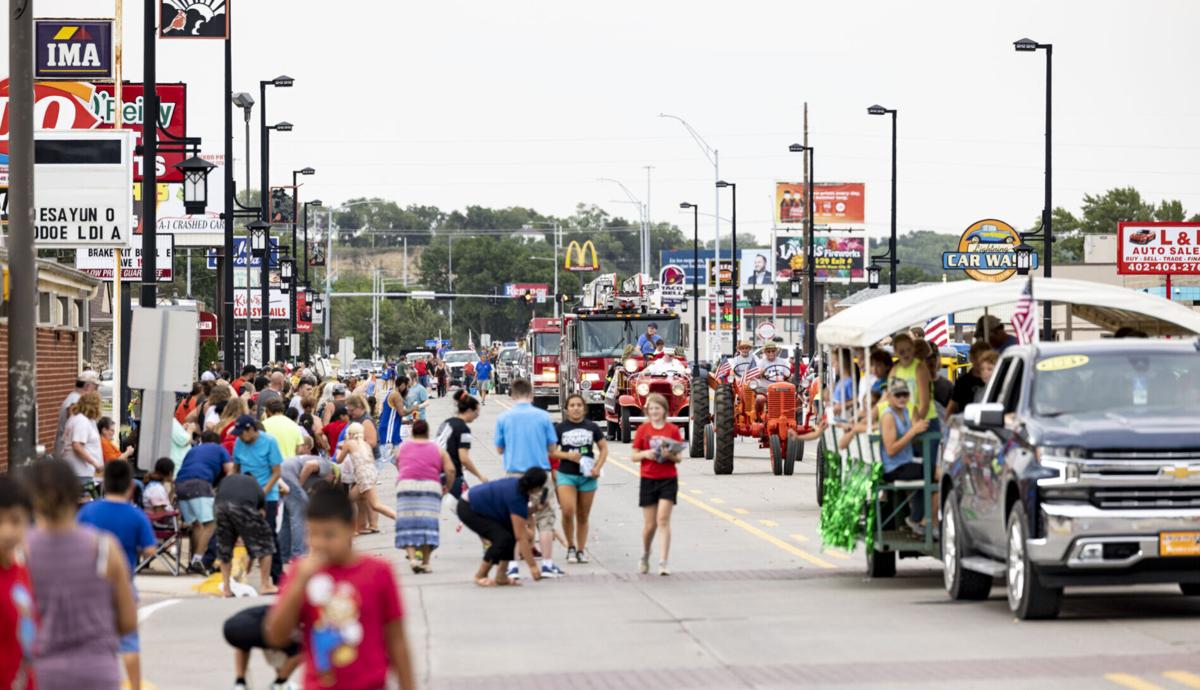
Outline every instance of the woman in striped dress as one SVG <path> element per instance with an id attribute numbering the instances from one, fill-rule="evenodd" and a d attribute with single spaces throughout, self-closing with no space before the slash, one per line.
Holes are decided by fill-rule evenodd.
<path id="1" fill-rule="evenodd" d="M 439 518 L 442 498 L 456 480 L 454 466 L 447 452 L 429 439 L 429 426 L 425 420 L 417 420 L 412 426 L 412 437 L 402 445 L 397 456 L 398 467 L 395 547 L 406 549 L 408 559 L 414 573 L 431 573 L 430 563 L 432 551 L 439 546 Z M 419 549 L 422 556 L 416 557 Z"/>

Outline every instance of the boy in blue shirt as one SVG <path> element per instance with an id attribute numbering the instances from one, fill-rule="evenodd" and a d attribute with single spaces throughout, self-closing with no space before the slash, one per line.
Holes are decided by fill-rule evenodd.
<path id="1" fill-rule="evenodd" d="M 105 464 L 103 484 L 105 493 L 103 499 L 86 504 L 79 511 L 77 517 L 79 522 L 109 532 L 116 538 L 127 558 L 131 580 L 136 570 L 139 558 L 153 555 L 157 542 L 151 523 L 142 510 L 132 505 L 133 483 L 131 464 L 123 460 L 113 460 Z M 119 650 L 132 688 L 140 688 L 140 643 L 137 629 L 121 638 Z"/>
<path id="2" fill-rule="evenodd" d="M 482 361 L 475 367 L 477 384 L 480 395 L 481 404 L 486 405 L 486 399 L 491 387 L 491 380 L 493 369 L 493 365 L 488 354 L 486 353 L 482 356 Z"/>

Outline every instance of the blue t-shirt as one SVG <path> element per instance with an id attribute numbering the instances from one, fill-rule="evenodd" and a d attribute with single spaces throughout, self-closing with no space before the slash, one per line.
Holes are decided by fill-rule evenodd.
<path id="1" fill-rule="evenodd" d="M 557 434 L 550 416 L 547 412 L 527 402 L 520 402 L 499 417 L 496 424 L 495 444 L 503 453 L 503 465 L 506 473 L 522 473 L 533 467 L 540 467 L 549 471 L 548 447 L 557 444 Z"/>
<path id="2" fill-rule="evenodd" d="M 117 539 L 127 557 L 131 578 L 137 565 L 141 551 L 157 544 L 151 523 L 143 511 L 128 503 L 104 499 L 85 504 L 79 511 L 77 517 L 78 522 L 109 532 Z"/>
<path id="3" fill-rule="evenodd" d="M 476 377 L 478 381 L 489 381 L 493 366 L 490 361 L 487 362 L 482 362 L 476 365 Z"/>
<path id="4" fill-rule="evenodd" d="M 649 355 L 654 353 L 655 349 L 655 343 L 661 340 L 660 336 L 656 335 L 652 338 L 644 333 L 639 337 L 638 344 L 638 350 L 644 355 Z"/>
<path id="5" fill-rule="evenodd" d="M 418 383 L 412 383 L 404 398 L 406 408 L 410 408 L 429 400 L 429 394 L 428 389 Z M 417 412 L 418 418 L 422 420 L 426 419 L 426 408 L 422 408 Z"/>
<path id="6" fill-rule="evenodd" d="M 236 441 L 234 449 L 234 460 L 240 467 L 240 472 L 251 474 L 258 482 L 260 487 L 264 488 L 270 479 L 272 467 L 282 465 L 283 459 L 277 440 L 267 432 L 260 432 L 254 444 L 246 444 L 240 438 Z M 279 501 L 278 481 L 266 496 L 266 501 Z"/>
<path id="7" fill-rule="evenodd" d="M 832 401 L 837 404 L 843 404 L 853 399 L 853 383 L 852 378 L 846 377 L 837 382 L 832 393 Z"/>
<path id="8" fill-rule="evenodd" d="M 218 479 L 222 476 L 224 464 L 231 461 L 228 453 L 220 443 L 202 443 L 190 449 L 183 459 L 182 464 L 175 478 L 177 484 L 186 480 L 201 479 L 215 485 Z"/>
<path id="9" fill-rule="evenodd" d="M 475 513 L 509 524 L 511 514 L 528 519 L 528 499 L 520 493 L 518 486 L 519 478 L 504 478 L 480 484 L 468 490 L 468 502 Z"/>

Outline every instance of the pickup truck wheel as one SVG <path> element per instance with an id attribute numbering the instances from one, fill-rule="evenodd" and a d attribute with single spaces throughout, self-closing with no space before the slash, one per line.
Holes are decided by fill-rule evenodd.
<path id="1" fill-rule="evenodd" d="M 694 458 L 704 457 L 704 430 L 709 420 L 708 386 L 704 378 L 694 376 L 690 382 L 689 398 L 689 411 L 691 416 L 689 446 L 689 457 Z"/>
<path id="2" fill-rule="evenodd" d="M 627 444 L 631 442 L 633 433 L 631 419 L 631 408 L 624 406 L 621 410 L 621 418 L 619 430 L 620 437 L 620 441 Z"/>
<path id="3" fill-rule="evenodd" d="M 876 551 L 874 548 L 866 550 L 867 569 L 866 573 L 869 578 L 890 578 L 895 576 L 896 570 L 896 551 Z"/>
<path id="4" fill-rule="evenodd" d="M 1200 596 L 1200 583 L 1181 583 L 1179 584 L 1182 594 L 1185 596 Z"/>
<path id="5" fill-rule="evenodd" d="M 777 476 L 781 476 L 783 473 L 784 458 L 779 437 L 773 434 L 770 437 L 770 457 L 772 473 Z"/>
<path id="6" fill-rule="evenodd" d="M 824 493 L 824 487 L 827 471 L 825 453 L 825 443 L 823 437 L 818 442 L 816 468 L 815 474 L 816 490 L 816 502 L 819 507 L 823 505 Z"/>
<path id="7" fill-rule="evenodd" d="M 802 461 L 804 448 L 804 443 L 795 431 L 788 431 L 787 444 L 784 461 L 783 471 L 784 475 L 790 476 L 794 474 L 795 467 L 796 463 Z"/>
<path id="8" fill-rule="evenodd" d="M 961 515 L 956 491 L 951 490 L 944 507 L 941 546 L 945 589 L 952 600 L 987 600 L 992 586 L 992 578 L 987 575 L 964 569 L 962 562 L 965 551 L 966 536 L 961 528 Z"/>
<path id="9" fill-rule="evenodd" d="M 1006 574 L 1007 597 L 1010 609 L 1019 620 L 1049 619 L 1056 617 L 1060 609 L 1062 597 L 1062 588 L 1045 588 L 1038 579 L 1037 566 L 1030 561 L 1027 553 L 1026 512 L 1019 502 L 1013 506 L 1008 519 L 1008 550 Z"/>
<path id="10" fill-rule="evenodd" d="M 734 397 L 732 387 L 728 384 L 722 384 L 717 388 L 714 399 L 713 429 L 714 439 L 714 473 L 718 475 L 725 475 L 732 474 L 734 467 Z"/>

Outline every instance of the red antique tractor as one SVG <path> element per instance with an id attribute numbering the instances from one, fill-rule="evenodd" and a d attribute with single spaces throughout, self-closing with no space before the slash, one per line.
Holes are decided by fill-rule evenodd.
<path id="1" fill-rule="evenodd" d="M 617 367 L 605 397 L 605 415 L 608 425 L 610 437 L 625 443 L 630 443 L 638 425 L 646 420 L 644 409 L 646 397 L 654 393 L 662 395 L 668 402 L 668 421 L 679 425 L 687 438 L 690 433 L 688 428 L 690 396 L 690 377 L 685 363 L 676 359 L 673 366 L 658 366 L 655 362 L 643 368 L 639 359 L 630 357 L 622 366 Z"/>
<path id="2" fill-rule="evenodd" d="M 758 439 L 761 448 L 769 448 L 772 471 L 774 475 L 793 475 L 796 462 L 802 460 L 804 444 L 801 436 L 810 432 L 806 391 L 799 389 L 786 364 L 774 366 L 768 364 L 762 368 L 761 377 L 747 381 L 745 377 L 732 376 L 730 382 L 723 382 L 710 375 L 710 385 L 715 386 L 710 437 L 706 440 L 711 446 L 715 474 L 732 474 L 734 465 L 733 445 L 735 436 L 752 437 Z"/>

